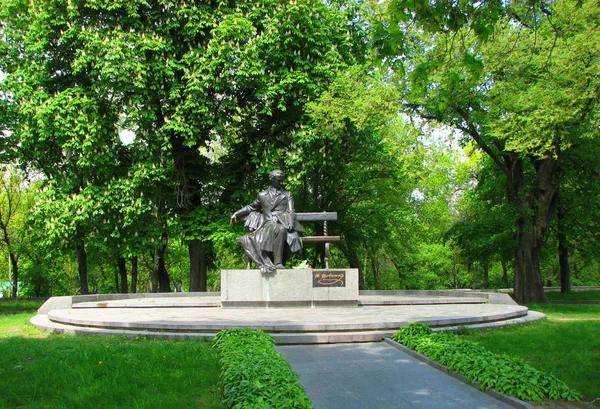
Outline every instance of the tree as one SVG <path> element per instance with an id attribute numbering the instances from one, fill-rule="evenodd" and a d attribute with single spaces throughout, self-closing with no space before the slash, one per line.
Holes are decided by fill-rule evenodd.
<path id="1" fill-rule="evenodd" d="M 135 213 L 141 218 L 150 206 L 156 220 L 154 233 L 156 271 L 162 292 L 170 290 L 164 262 L 168 241 L 170 215 L 176 213 L 189 242 L 195 289 L 204 289 L 206 284 L 196 278 L 198 254 L 212 229 L 208 228 L 229 201 L 231 188 L 241 185 L 249 170 L 254 173 L 257 158 L 264 156 L 258 148 L 268 139 L 269 146 L 289 146 L 293 128 L 303 116 L 303 105 L 317 96 L 339 71 L 354 62 L 358 33 L 348 15 L 318 0 L 245 2 L 207 2 L 200 4 L 163 0 L 149 1 L 65 1 L 32 3 L 20 0 L 1 1 L 2 40 L 0 69 L 9 75 L 1 84 L 11 136 L 3 139 L 3 149 L 26 165 L 44 171 L 60 198 L 72 203 L 71 215 L 77 222 L 61 237 L 70 237 L 79 250 L 82 293 L 87 293 L 85 240 L 97 229 L 90 214 L 79 211 L 100 207 L 98 203 L 84 206 L 84 199 L 102 201 L 92 193 L 107 193 L 121 184 L 116 175 L 123 166 L 143 169 L 169 169 L 168 178 L 145 179 L 153 191 L 140 200 L 140 195 L 148 186 L 120 191 L 127 194 L 119 203 L 140 203 Z M 214 143 L 224 145 L 228 153 L 243 153 L 223 163 L 252 163 L 234 169 L 226 178 L 216 180 L 221 164 L 200 153 L 212 149 Z M 123 165 L 118 129 L 132 129 L 137 137 L 132 149 L 133 162 Z M 210 218 L 194 219 L 197 207 L 208 207 Z"/>
<path id="2" fill-rule="evenodd" d="M 2 167 L 2 184 L 0 194 L 0 238 L 6 247 L 8 253 L 10 274 L 9 275 L 12 279 L 12 286 L 11 297 L 17 297 L 19 285 L 19 260 L 22 253 L 21 244 L 24 240 L 25 220 L 30 203 L 29 202 L 24 179 L 18 170 L 14 166 L 6 165 Z"/>
<path id="3" fill-rule="evenodd" d="M 596 2 L 585 2 L 581 5 L 563 0 L 550 6 L 543 3 L 529 5 L 511 4 L 507 7 L 494 3 L 482 3 L 481 8 L 469 2 L 465 13 L 453 6 L 437 8 L 425 7 L 433 13 L 428 16 L 421 10 L 415 10 L 415 20 L 425 31 L 409 30 L 407 20 L 414 16 L 403 7 L 404 2 L 391 2 L 388 24 L 379 25 L 380 30 L 387 28 L 391 42 L 384 51 L 390 52 L 399 37 L 403 41 L 402 50 L 408 53 L 394 62 L 404 62 L 401 81 L 406 91 L 405 105 L 414 113 L 424 118 L 447 124 L 462 131 L 465 138 L 476 142 L 479 148 L 489 156 L 506 177 L 506 197 L 516 213 L 515 298 L 520 303 L 547 301 L 543 291 L 539 261 L 545 234 L 554 212 L 558 190 L 557 168 L 563 154 L 578 140 L 597 137 L 598 108 L 600 87 L 599 67 L 598 6 Z M 480 13 L 485 13 L 480 28 L 477 17 Z M 402 35 L 392 38 L 393 34 L 401 31 Z"/>
<path id="4" fill-rule="evenodd" d="M 462 259 L 470 266 L 474 263 L 479 263 L 484 271 L 483 284 L 486 289 L 490 281 L 488 274 L 492 262 L 499 260 L 503 268 L 503 283 L 507 287 L 509 282 L 507 271 L 507 265 L 514 256 L 515 235 L 514 228 L 514 215 L 511 207 L 504 201 L 506 181 L 504 176 L 487 155 L 482 157 L 481 152 L 472 148 L 470 152 L 470 159 L 469 170 L 472 174 L 466 189 L 461 196 L 457 206 L 458 210 L 457 219 L 450 229 L 445 233 L 445 240 L 452 240 L 460 249 Z"/>

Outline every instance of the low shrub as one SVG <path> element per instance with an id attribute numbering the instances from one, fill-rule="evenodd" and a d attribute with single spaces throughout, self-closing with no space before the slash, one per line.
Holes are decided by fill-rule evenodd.
<path id="1" fill-rule="evenodd" d="M 500 355 L 493 353 L 476 343 L 472 341 L 462 339 L 452 333 L 441 332 L 436 334 L 426 325 L 419 323 L 414 323 L 401 328 L 391 337 L 396 341 L 416 351 L 445 366 L 451 370 L 465 376 L 471 382 L 479 384 L 482 389 L 493 389 L 501 393 L 521 399 L 541 403 L 543 398 L 552 399 L 565 399 L 571 401 L 577 401 L 581 399 L 580 394 L 555 377 L 541 372 L 519 359 L 504 354 Z"/>
<path id="2" fill-rule="evenodd" d="M 292 370 L 289 364 L 285 359 L 274 347 L 275 342 L 272 337 L 261 330 L 239 329 L 220 331 L 215 337 L 213 342 L 220 355 L 222 392 L 224 404 L 229 408 L 275 408 L 308 409 L 313 407 L 298 379 L 298 375 Z"/>

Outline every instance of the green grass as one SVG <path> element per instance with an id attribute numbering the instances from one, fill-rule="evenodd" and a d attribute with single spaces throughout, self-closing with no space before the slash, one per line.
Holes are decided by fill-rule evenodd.
<path id="1" fill-rule="evenodd" d="M 216 352 L 209 343 L 196 341 L 166 341 L 109 337 L 52 335 L 38 330 L 26 322 L 34 314 L 15 314 L 11 315 L 0 315 L 0 378 L 2 382 L 0 405 L 2 409 L 15 407 L 36 409 L 107 408 L 222 408 L 218 389 L 219 367 Z"/>
<path id="2" fill-rule="evenodd" d="M 34 311 L 41 307 L 44 301 L 40 300 L 10 300 L 6 301 L 2 300 L 4 301 L 0 301 L 0 313 L 8 312 L 29 311 Z"/>
<path id="3" fill-rule="evenodd" d="M 564 294 L 558 291 L 550 291 L 546 292 L 547 298 L 552 301 L 556 300 L 558 301 L 563 300 L 567 301 L 576 300 L 576 301 L 583 300 L 600 300 L 600 290 L 586 290 L 584 291 L 572 291 Z"/>
<path id="4" fill-rule="evenodd" d="M 526 306 L 531 310 L 546 313 L 550 318 L 563 319 L 600 319 L 600 304 L 530 304 Z"/>
<path id="5" fill-rule="evenodd" d="M 600 321 L 579 319 L 582 315 L 586 318 L 591 312 L 587 310 L 571 312 L 564 308 L 573 306 L 556 306 L 545 309 L 563 318 L 576 319 L 572 321 L 558 321 L 549 316 L 548 320 L 535 322 L 527 325 L 513 326 L 490 330 L 469 332 L 461 336 L 477 342 L 491 351 L 497 353 L 504 353 L 522 358 L 536 368 L 550 374 L 554 375 L 584 395 L 586 401 L 592 401 L 600 397 L 600 383 L 597 378 L 600 373 Z M 537 306 L 530 306 L 531 309 L 540 310 Z"/>

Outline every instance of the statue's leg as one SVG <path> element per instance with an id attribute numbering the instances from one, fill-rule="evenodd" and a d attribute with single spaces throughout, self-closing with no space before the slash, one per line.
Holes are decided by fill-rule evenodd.
<path id="1" fill-rule="evenodd" d="M 276 268 L 284 268 L 283 262 L 283 258 L 284 246 L 286 242 L 286 230 L 281 224 L 277 224 L 273 232 L 273 260 Z"/>
<path id="2" fill-rule="evenodd" d="M 273 263 L 269 258 L 264 256 L 257 243 L 253 235 L 250 234 L 242 237 L 241 243 L 246 253 L 250 258 L 260 269 L 263 273 L 267 272 L 271 272 L 275 270 L 275 267 Z"/>

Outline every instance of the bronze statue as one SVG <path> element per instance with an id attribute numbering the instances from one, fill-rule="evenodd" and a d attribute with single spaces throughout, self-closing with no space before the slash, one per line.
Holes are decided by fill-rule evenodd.
<path id="1" fill-rule="evenodd" d="M 283 269 L 286 261 L 292 253 L 302 249 L 302 241 L 300 237 L 304 230 L 297 220 L 291 193 L 283 189 L 284 173 L 280 170 L 271 171 L 269 176 L 270 184 L 268 188 L 258 194 L 256 200 L 250 204 L 235 212 L 231 217 L 231 222 L 244 221 L 249 233 L 241 238 L 241 243 L 245 251 L 260 269 L 262 273 L 270 273 L 278 269 Z"/>

